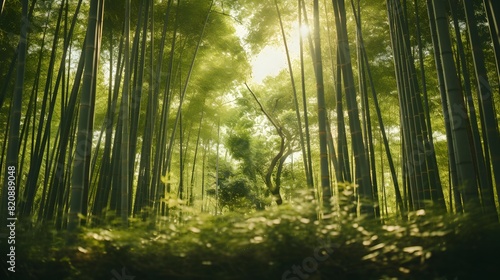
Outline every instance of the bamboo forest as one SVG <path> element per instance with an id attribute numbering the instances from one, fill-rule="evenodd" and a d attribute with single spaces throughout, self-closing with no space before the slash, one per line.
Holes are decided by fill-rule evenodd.
<path id="1" fill-rule="evenodd" d="M 132 0 L 0 0 L 0 209 L 0 279 L 221 279 L 341 280 L 346 279 L 500 279 L 500 131 L 500 1 L 496 0 Z"/>

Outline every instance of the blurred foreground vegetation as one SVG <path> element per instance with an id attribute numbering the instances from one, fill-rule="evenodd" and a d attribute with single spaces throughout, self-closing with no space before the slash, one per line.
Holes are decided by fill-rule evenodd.
<path id="1" fill-rule="evenodd" d="M 497 222 L 490 225 L 470 216 L 436 215 L 422 211 L 410 214 L 410 221 L 374 221 L 354 218 L 341 210 L 318 221 L 314 205 L 297 202 L 248 214 L 228 213 L 216 216 L 205 214 L 190 214 L 188 208 L 183 208 L 183 222 L 162 220 L 154 230 L 148 221 L 132 220 L 130 228 L 125 230 L 113 229 L 113 220 L 106 226 L 95 228 L 84 228 L 75 236 L 68 236 L 68 232 L 58 232 L 45 226 L 38 228 L 24 228 L 19 232 L 18 263 L 14 276 L 20 279 L 360 279 L 488 279 L 499 272 L 500 228 Z"/>

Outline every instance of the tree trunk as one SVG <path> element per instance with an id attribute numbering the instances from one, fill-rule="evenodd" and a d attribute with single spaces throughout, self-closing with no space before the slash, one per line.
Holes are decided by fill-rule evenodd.
<path id="1" fill-rule="evenodd" d="M 461 91 L 453 58 L 452 53 L 448 24 L 448 20 L 445 11 L 444 2 L 437 0 L 432 0 L 432 5 L 435 17 L 436 26 L 445 87 L 447 100 L 448 110 L 450 116 L 451 126 L 452 142 L 454 147 L 458 177 L 458 186 L 463 196 L 465 207 L 465 211 L 474 211 L 479 205 L 478 191 L 476 185 L 477 180 L 471 151 L 470 126 L 463 99 L 463 95 Z"/>
<path id="2" fill-rule="evenodd" d="M 356 182 L 360 198 L 361 208 L 361 213 L 373 217 L 374 215 L 374 206 L 372 185 L 370 175 L 369 161 L 368 161 L 359 118 L 360 114 L 357 105 L 355 86 L 350 54 L 348 39 L 347 28 L 346 24 L 347 20 L 344 0 L 338 0 L 333 3 L 335 14 L 335 19 L 337 27 L 338 51 L 340 62 L 346 97 L 346 101 L 349 117 L 349 126 L 351 133 L 351 138 L 355 167 Z"/>
<path id="3" fill-rule="evenodd" d="M 24 88 L 25 71 L 27 48 L 27 33 L 29 24 L 28 15 L 28 0 L 22 1 L 22 20 L 20 35 L 18 53 L 15 88 L 11 103 L 10 111 L 7 153 L 6 163 L 3 188 L 2 189 L 0 216 L 4 222 L 7 219 L 15 219 L 16 214 L 15 211 L 7 211 L 9 204 L 7 203 L 12 201 L 16 202 L 17 200 L 19 189 L 17 186 L 20 181 L 20 175 L 18 172 L 18 159 L 20 143 L 19 138 L 19 134 L 21 118 L 22 99 Z"/>
<path id="4" fill-rule="evenodd" d="M 124 80 L 120 113 L 121 123 L 122 121 L 120 161 L 120 212 L 122 227 L 128 227 L 129 195 L 130 179 L 130 165 L 129 161 L 130 151 L 129 143 L 130 139 L 130 99 L 129 95 L 130 91 L 130 87 L 129 83 L 131 75 L 130 50 L 130 0 L 125 1 L 125 36 L 124 57 L 125 69 Z"/>
<path id="5" fill-rule="evenodd" d="M 498 78 L 500 81 L 500 18 L 499 20 L 500 14 L 500 2 L 495 0 L 483 0 L 483 4 L 487 14 L 488 20 L 488 24 L 491 38 L 493 43 L 493 47 L 496 61 L 496 66 Z M 500 88 L 500 84 L 498 87 L 497 85 L 497 90 Z"/>
<path id="6" fill-rule="evenodd" d="M 285 146 L 286 139 L 283 128 L 265 109 L 262 104 L 258 99 L 254 92 L 253 92 L 245 82 L 245 85 L 252 96 L 259 106 L 261 110 L 272 124 L 275 127 L 276 131 L 280 138 L 280 147 L 278 153 L 272 159 L 270 164 L 267 169 L 266 174 L 264 179 L 266 186 L 274 197 L 275 200 L 278 205 L 282 205 L 282 198 L 281 198 L 279 185 L 274 185 L 272 181 L 272 174 L 276 166 L 280 160 L 283 156 L 285 151 L 286 145 Z M 279 174 L 275 175 L 278 176 Z"/>
<path id="7" fill-rule="evenodd" d="M 500 138 L 496 116 L 493 101 L 493 90 L 489 82 L 485 65 L 484 55 L 478 34 L 477 25 L 474 16 L 473 2 L 467 1 L 463 1 L 466 16 L 472 54 L 477 83 L 482 129 L 485 136 L 483 140 L 486 153 L 489 153 L 494 174 L 494 177 L 498 198 L 500 198 L 500 146 L 496 143 L 500 143 Z M 494 200 L 493 190 L 491 185 L 485 185 L 481 192 L 487 196 L 482 198 L 483 204 L 487 203 L 491 214 L 497 215 Z M 487 161 L 489 170 L 491 170 L 489 166 L 490 165 Z M 480 145 L 479 141 L 477 144 Z"/>
<path id="8" fill-rule="evenodd" d="M 312 161 L 311 148 L 309 128 L 309 122 L 306 93 L 305 79 L 304 62 L 303 37 L 301 32 L 299 39 L 300 58 L 301 72 L 301 86 L 304 120 L 305 132 L 306 144 L 305 142 L 307 153 L 307 167 L 308 171 L 306 173 L 308 186 L 312 189 L 314 189 L 313 172 Z M 303 23 L 302 20 L 302 10 L 303 0 L 298 0 L 299 5 L 299 30 L 302 30 Z"/>
<path id="9" fill-rule="evenodd" d="M 83 207 L 83 203 L 87 203 L 87 198 L 83 196 L 89 183 L 89 169 L 91 149 L 92 145 L 93 117 L 92 112 L 95 105 L 95 94 L 93 91 L 93 85 L 95 81 L 97 65 L 95 65 L 95 59 L 98 54 L 96 46 L 100 39 L 97 32 L 97 26 L 99 6 L 103 5 L 103 1 L 92 0 L 90 4 L 89 16 L 85 46 L 85 66 L 80 103 L 76 152 L 73 165 L 70 208 L 68 226 L 68 230 L 76 230 L 80 224 L 80 217 Z"/>
<path id="10" fill-rule="evenodd" d="M 322 204 L 324 213 L 329 213 L 331 210 L 331 201 L 332 194 L 330 182 L 329 168 L 327 150 L 327 142 L 326 123 L 327 117 L 325 97 L 322 59 L 319 14 L 319 0 L 313 0 L 314 8 L 314 55 L 314 62 L 316 82 L 317 96 L 318 122 L 320 155 L 320 186 L 322 190 Z"/>

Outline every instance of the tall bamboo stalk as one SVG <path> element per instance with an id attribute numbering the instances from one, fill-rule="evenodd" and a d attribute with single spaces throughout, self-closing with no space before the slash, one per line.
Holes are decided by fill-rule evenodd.
<path id="1" fill-rule="evenodd" d="M 129 95 L 130 87 L 129 82 L 131 75 L 130 50 L 130 0 L 127 0 L 125 4 L 125 37 L 124 56 L 125 70 L 120 115 L 122 124 L 121 141 L 121 153 L 120 158 L 121 178 L 120 182 L 121 186 L 120 191 L 121 202 L 120 209 L 122 227 L 128 227 L 129 194 L 130 179 L 130 165 L 129 161 L 130 151 L 129 145 L 130 137 L 130 128 L 129 124 L 130 118 L 130 99 Z"/>
<path id="2" fill-rule="evenodd" d="M 20 175 L 18 172 L 18 159 L 20 143 L 19 134 L 21 118 L 22 99 L 24 88 L 26 58 L 28 43 L 27 33 L 29 24 L 28 15 L 28 0 L 22 1 L 22 10 L 21 27 L 17 63 L 15 87 L 13 97 L 11 102 L 9 124 L 7 154 L 3 185 L 0 206 L 0 218 L 5 222 L 7 218 L 15 218 L 16 212 L 8 212 L 7 201 L 16 201 L 18 196 L 19 189 L 17 185 L 20 181 Z M 9 198 L 11 196 L 13 200 Z"/>
<path id="3" fill-rule="evenodd" d="M 485 153 L 489 153 L 491 160 L 491 164 L 494 174 L 494 179 L 498 198 L 500 198 L 500 146 L 495 143 L 500 142 L 500 135 L 498 129 L 498 125 L 493 97 L 494 91 L 489 81 L 486 69 L 483 50 L 480 46 L 480 40 L 474 15 L 473 3 L 469 1 L 463 1 L 464 8 L 466 15 L 470 45 L 471 46 L 478 91 L 477 91 L 479 103 L 482 128 L 485 135 L 484 140 Z M 483 191 L 491 195 L 487 198 L 483 198 L 483 200 L 488 199 L 491 207 L 491 213 L 496 214 L 492 187 L 488 186 Z M 498 0 L 496 5 L 498 6 Z"/>
<path id="4" fill-rule="evenodd" d="M 288 46 L 284 28 L 282 19 L 281 14 L 277 0 L 274 1 L 279 20 L 280 25 L 281 33 L 283 40 L 286 55 L 287 59 L 287 63 L 289 72 L 293 96 L 294 106 L 295 111 L 297 120 L 299 137 L 300 141 L 300 146 L 302 151 L 302 155 L 304 167 L 304 170 L 308 184 L 311 188 L 310 179 L 311 175 L 309 174 L 309 170 L 307 158 L 301 119 L 297 94 L 297 92 L 293 70 Z M 299 2 L 299 12 L 300 10 L 300 0 Z M 300 33 L 299 36 L 303 36 Z M 301 29 L 298 30 L 301 32 Z M 301 23 L 298 24 L 301 25 Z"/>
<path id="5" fill-rule="evenodd" d="M 93 85 L 95 82 L 97 65 L 95 65 L 97 53 L 96 46 L 100 39 L 97 35 L 97 26 L 99 5 L 103 5 L 103 1 L 92 0 L 90 5 L 85 46 L 85 70 L 83 80 L 79 111 L 77 142 L 75 157 L 73 163 L 73 169 L 71 191 L 71 198 L 68 225 L 68 230 L 76 230 L 80 224 L 80 217 L 83 207 L 83 203 L 87 203 L 87 198 L 84 196 L 85 188 L 88 188 L 89 180 L 89 171 L 92 137 L 93 115 L 91 114 L 95 105 L 95 94 L 93 91 Z"/>
<path id="6" fill-rule="evenodd" d="M 435 17 L 436 27 L 440 52 L 445 87 L 451 124 L 451 131 L 455 154 L 458 177 L 458 187 L 463 196 L 465 211 L 474 211 L 479 204 L 478 192 L 476 184 L 476 175 L 471 152 L 471 143 L 469 137 L 470 126 L 463 99 L 452 54 L 450 36 L 448 26 L 448 20 L 443 2 L 438 0 L 432 0 L 432 5 Z"/>
<path id="7" fill-rule="evenodd" d="M 369 216 L 375 216 L 372 185 L 370 175 L 369 163 L 363 138 L 359 116 L 360 116 L 356 98 L 356 93 L 348 40 L 347 27 L 347 21 L 345 3 L 343 0 L 333 1 L 337 29 L 338 51 L 342 74 L 344 89 L 346 96 L 346 102 L 349 118 L 349 126 L 351 134 L 351 143 L 354 157 L 356 182 L 360 199 L 361 207 L 361 213 L 366 214 Z"/>
<path id="8" fill-rule="evenodd" d="M 331 204 L 330 200 L 332 196 L 330 181 L 329 168 L 327 150 L 327 135 L 326 131 L 327 127 L 326 123 L 327 117 L 325 97 L 322 60 L 321 43 L 320 31 L 319 8 L 319 0 L 313 0 L 314 26 L 314 59 L 316 83 L 317 98 L 318 121 L 320 156 L 320 185 L 322 192 L 322 199 L 323 211 L 328 214 L 331 210 Z"/>

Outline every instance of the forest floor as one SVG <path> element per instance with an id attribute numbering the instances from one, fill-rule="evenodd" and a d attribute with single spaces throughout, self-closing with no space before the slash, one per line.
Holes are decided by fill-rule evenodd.
<path id="1" fill-rule="evenodd" d="M 263 211 L 247 215 L 233 213 L 216 216 L 183 214 L 184 221 L 181 225 L 165 219 L 153 229 L 146 223 L 132 220 L 129 230 L 113 229 L 111 225 L 83 229 L 69 241 L 68 234 L 50 229 L 46 226 L 19 229 L 16 244 L 16 272 L 12 273 L 3 268 L 0 279 L 7 277 L 14 279 L 136 279 L 287 279 L 291 280 L 308 279 L 314 280 L 323 279 L 495 279 L 500 275 L 500 225 L 465 216 L 455 217 L 414 213 L 408 222 L 372 221 L 351 218 L 346 214 L 334 215 L 330 219 L 316 220 L 313 213 L 302 207 L 282 207 L 278 210 Z M 2 244 L 1 258 L 4 267 L 7 248 Z"/>

